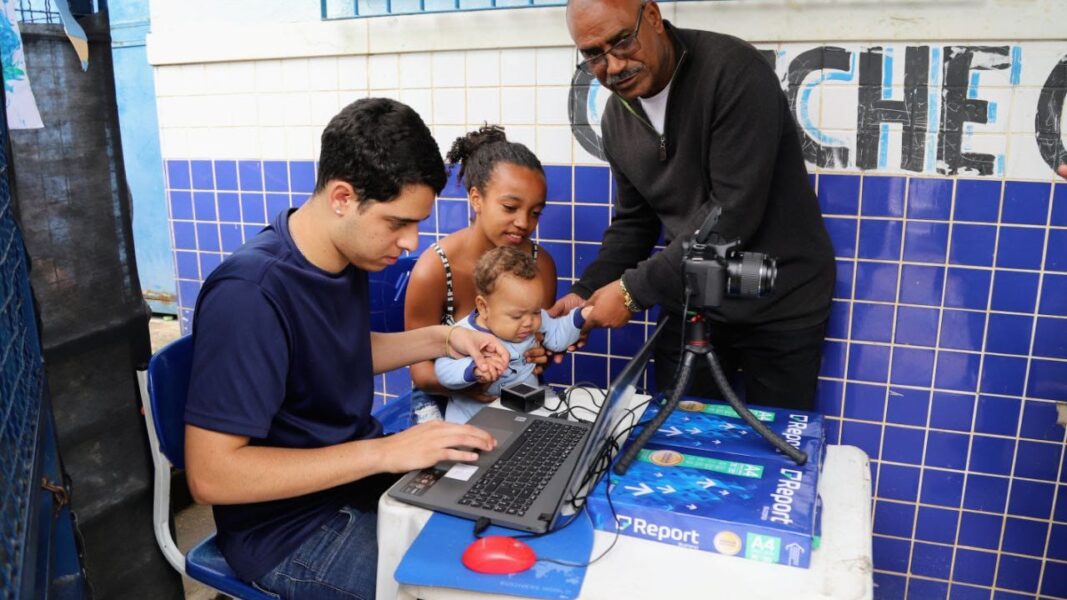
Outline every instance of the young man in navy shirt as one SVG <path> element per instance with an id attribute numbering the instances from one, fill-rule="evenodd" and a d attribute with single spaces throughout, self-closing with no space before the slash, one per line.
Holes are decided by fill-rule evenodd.
<path id="1" fill-rule="evenodd" d="M 225 261 L 206 280 L 198 299 L 193 327 L 194 357 L 186 415 L 186 459 L 189 484 L 195 500 L 214 505 L 219 547 L 239 577 L 285 598 L 373 598 L 377 557 L 375 510 L 379 494 L 394 474 L 430 466 L 441 460 L 475 461 L 477 454 L 459 447 L 489 451 L 496 443 L 488 433 L 470 426 L 438 422 L 423 424 L 386 438 L 371 413 L 374 374 L 442 356 L 471 356 L 477 364 L 498 374 L 507 364 L 507 353 L 493 336 L 466 329 L 438 326 L 391 334 L 370 332 L 367 272 L 383 269 L 417 246 L 418 222 L 426 218 L 446 180 L 441 154 L 427 127 L 412 109 L 393 100 L 363 99 L 344 108 L 324 129 L 316 188 L 310 200 L 299 209 L 284 212 Z"/>

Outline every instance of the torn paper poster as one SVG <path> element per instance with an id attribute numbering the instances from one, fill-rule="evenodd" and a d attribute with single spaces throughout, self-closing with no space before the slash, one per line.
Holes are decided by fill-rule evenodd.
<path id="1" fill-rule="evenodd" d="M 15 0 L 0 0 L 2 7 L 0 17 L 0 62 L 2 60 L 8 125 L 10 129 L 29 129 L 42 128 L 43 124 L 31 89 L 26 68 L 22 41 L 15 12 Z"/>
<path id="2" fill-rule="evenodd" d="M 83 72 L 88 70 L 89 50 L 87 37 L 81 25 L 76 21 L 71 12 L 68 0 L 52 0 L 58 10 L 64 30 L 76 53 L 80 61 Z"/>

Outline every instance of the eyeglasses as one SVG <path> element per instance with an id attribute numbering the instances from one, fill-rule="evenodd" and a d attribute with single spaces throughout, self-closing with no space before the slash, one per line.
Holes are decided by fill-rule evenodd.
<path id="1" fill-rule="evenodd" d="M 644 13 L 647 2 L 643 2 L 640 6 L 636 24 L 632 33 L 618 40 L 606 51 L 587 58 L 583 61 L 577 64 L 577 68 L 589 75 L 594 75 L 606 66 L 608 54 L 620 59 L 624 59 L 630 57 L 640 49 L 640 43 L 638 37 Z M 586 56 L 583 51 L 582 55 Z"/>

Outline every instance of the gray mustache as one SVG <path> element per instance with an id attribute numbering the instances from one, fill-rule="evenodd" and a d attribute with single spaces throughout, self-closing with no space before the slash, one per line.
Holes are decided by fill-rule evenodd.
<path id="1" fill-rule="evenodd" d="M 620 81 L 624 80 L 638 73 L 642 70 L 642 67 L 636 67 L 622 72 L 616 75 L 609 75 L 605 83 L 608 88 L 612 87 Z"/>

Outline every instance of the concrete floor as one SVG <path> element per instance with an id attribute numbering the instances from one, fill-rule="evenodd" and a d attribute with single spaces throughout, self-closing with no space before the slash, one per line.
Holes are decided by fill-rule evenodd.
<path id="1" fill-rule="evenodd" d="M 212 514 L 209 506 L 194 505 L 175 514 L 176 543 L 183 554 L 215 530 Z M 181 335 L 178 321 L 173 318 L 162 318 L 157 316 L 152 318 L 149 323 L 153 353 Z M 186 577 L 183 581 L 185 588 L 185 596 L 187 600 L 212 600 L 229 597 Z"/>

